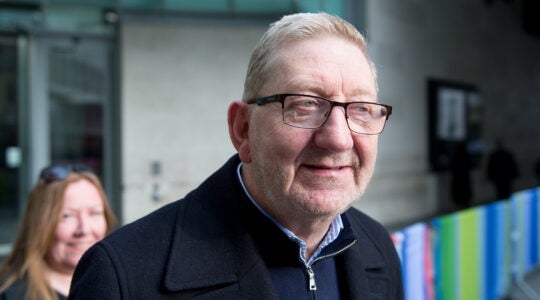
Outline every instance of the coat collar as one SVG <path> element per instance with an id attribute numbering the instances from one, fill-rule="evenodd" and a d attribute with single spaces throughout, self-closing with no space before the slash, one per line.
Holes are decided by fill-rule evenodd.
<path id="1" fill-rule="evenodd" d="M 235 167 L 239 162 L 238 156 L 234 156 L 219 170 L 210 177 L 198 188 L 186 196 L 181 202 L 171 245 L 169 258 L 164 277 L 164 288 L 172 292 L 220 287 L 237 284 L 243 289 L 242 293 L 257 295 L 257 298 L 265 299 L 265 294 L 261 295 L 260 291 L 273 291 L 272 281 L 263 261 L 259 256 L 247 230 L 247 226 L 240 214 L 241 208 L 239 199 L 245 196 L 235 176 Z M 268 299 L 274 299 L 272 292 L 267 293 Z"/>

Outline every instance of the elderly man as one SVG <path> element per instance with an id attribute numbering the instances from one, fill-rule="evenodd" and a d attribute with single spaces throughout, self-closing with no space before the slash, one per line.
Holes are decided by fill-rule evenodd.
<path id="1" fill-rule="evenodd" d="M 73 280 L 70 299 L 358 299 L 403 299 L 403 293 L 399 260 L 388 234 L 382 226 L 350 205 L 362 196 L 374 172 L 378 139 L 391 112 L 391 107 L 377 102 L 377 86 L 374 67 L 367 56 L 365 41 L 355 28 L 340 18 L 320 13 L 290 15 L 273 24 L 260 40 L 253 53 L 248 67 L 243 100 L 234 102 L 229 106 L 228 119 L 230 137 L 238 153 L 196 189 L 184 198 L 122 228 L 89 250 L 80 262 Z"/>

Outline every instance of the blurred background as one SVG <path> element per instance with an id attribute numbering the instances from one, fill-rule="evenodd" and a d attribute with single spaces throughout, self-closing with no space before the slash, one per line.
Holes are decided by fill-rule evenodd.
<path id="1" fill-rule="evenodd" d="M 540 178 L 535 173 L 535 165 L 540 158 L 540 1 L 529 0 L 227 0 L 0 0 L 0 256 L 7 253 L 18 221 L 26 204 L 28 192 L 37 179 L 40 169 L 51 162 L 83 162 L 95 168 L 102 179 L 115 211 L 124 225 L 170 202 L 183 197 L 235 153 L 228 136 L 226 112 L 230 102 L 241 98 L 247 64 L 253 47 L 270 23 L 289 13 L 325 11 L 345 18 L 365 34 L 369 44 L 369 53 L 377 68 L 381 102 L 394 106 L 394 112 L 380 138 L 379 157 L 376 173 L 366 195 L 354 205 L 393 230 L 414 222 L 460 209 L 499 200 L 486 172 L 489 156 L 499 139 L 513 155 L 519 171 L 512 187 L 514 192 L 538 186 Z M 457 149 L 465 149 L 465 164 L 460 173 L 455 173 Z M 457 188 L 456 178 L 466 178 Z"/>

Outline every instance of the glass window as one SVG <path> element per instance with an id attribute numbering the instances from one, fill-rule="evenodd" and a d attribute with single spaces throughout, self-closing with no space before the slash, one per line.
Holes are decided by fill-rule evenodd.
<path id="1" fill-rule="evenodd" d="M 103 14 L 103 8 L 98 6 L 66 5 L 50 5 L 46 11 L 46 25 L 48 29 L 61 31 L 81 32 L 104 33 L 102 34 L 112 33 L 113 27 L 105 22 Z"/>
<path id="2" fill-rule="evenodd" d="M 108 84 L 111 80 L 110 75 L 110 54 L 104 44 L 97 43 L 90 41 L 79 41 L 75 40 L 69 45 L 52 45 L 48 54 L 48 86 L 50 137 L 50 161 L 55 162 L 81 162 L 93 167 L 103 179 L 105 148 L 105 117 L 104 113 L 110 100 L 110 88 Z"/>
<path id="3" fill-rule="evenodd" d="M 166 9 L 186 11 L 209 12 L 227 12 L 229 9 L 229 2 L 231 1 L 225 0 L 208 0 L 204 1 L 180 0 L 181 1 L 175 0 L 165 0 L 164 3 Z"/>
<path id="4" fill-rule="evenodd" d="M 344 1 L 328 0 L 317 1 L 307 0 L 297 0 L 299 10 L 307 12 L 316 12 L 323 11 L 340 16 L 343 16 L 344 11 L 343 4 Z"/>
<path id="5" fill-rule="evenodd" d="M 159 5 L 160 7 L 162 1 L 160 0 L 120 0 L 119 2 L 121 7 L 130 8 L 141 8 L 152 9 L 159 8 Z"/>
<path id="6" fill-rule="evenodd" d="M 285 12 L 289 12 L 293 10 L 293 1 L 287 0 L 259 0 L 255 1 L 251 0 L 234 0 L 236 12 L 259 12 L 270 13 L 277 12 L 275 13 Z"/>

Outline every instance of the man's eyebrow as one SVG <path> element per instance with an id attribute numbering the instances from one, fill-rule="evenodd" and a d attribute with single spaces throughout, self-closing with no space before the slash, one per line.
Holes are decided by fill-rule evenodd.
<path id="1" fill-rule="evenodd" d="M 300 80 L 293 80 L 284 85 L 284 92 L 311 92 L 316 95 L 325 96 L 329 96 L 327 91 L 320 85 L 313 82 L 306 81 Z M 356 88 L 350 93 L 350 97 L 366 97 L 377 98 L 377 94 L 372 91 L 366 88 Z"/>
<path id="2" fill-rule="evenodd" d="M 370 91 L 367 89 L 357 88 L 359 89 L 354 89 L 351 94 L 353 98 L 354 97 L 370 97 L 377 98 L 377 93 L 372 91 Z"/>
<path id="3" fill-rule="evenodd" d="M 288 82 L 288 83 L 284 85 L 285 91 L 286 92 L 297 92 L 312 91 L 316 93 L 320 94 L 324 93 L 324 89 L 319 85 L 312 82 L 307 81 L 303 80 L 293 80 Z"/>

